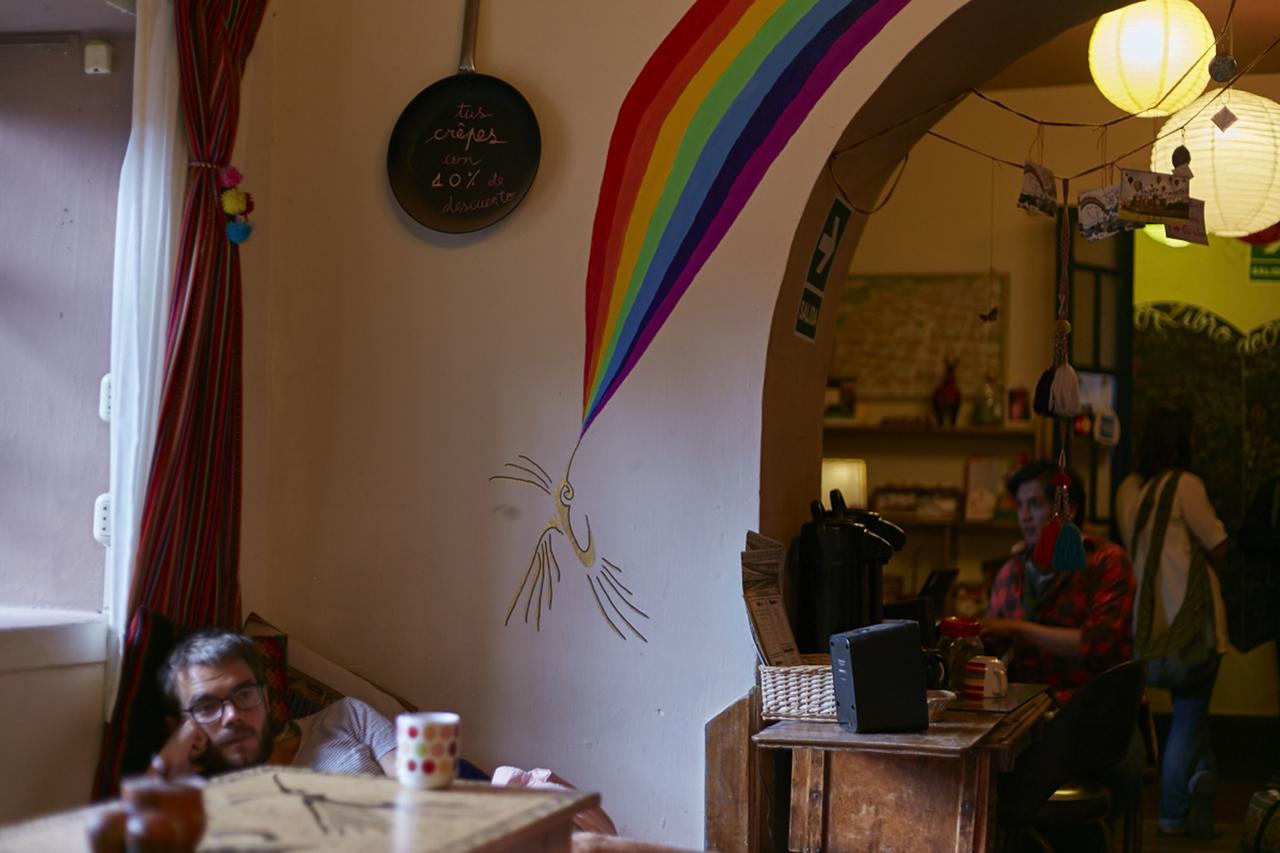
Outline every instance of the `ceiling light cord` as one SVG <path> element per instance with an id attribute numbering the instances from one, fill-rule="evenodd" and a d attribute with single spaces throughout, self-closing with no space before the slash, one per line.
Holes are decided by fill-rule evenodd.
<path id="1" fill-rule="evenodd" d="M 828 160 L 828 168 L 835 182 L 835 174 L 832 161 L 875 139 L 912 123 L 971 94 L 999 108 L 1037 125 L 1037 139 L 1042 143 L 1042 132 L 1044 127 L 1067 127 L 1096 129 L 1104 132 L 1110 127 L 1138 117 L 1134 115 L 1127 115 L 1104 123 L 1090 123 L 1044 120 L 1013 108 L 976 89 L 966 89 L 953 96 L 892 125 L 854 142 L 834 149 Z M 1118 165 L 1128 158 L 1150 147 L 1154 142 L 1176 133 L 1183 133 L 1187 126 L 1231 89 L 1261 61 L 1280 45 L 1280 37 L 1277 37 L 1219 89 L 1185 122 L 1154 136 L 1153 140 L 1132 148 L 1113 158 L 1107 159 L 1104 151 L 1104 161 L 1069 176 L 1068 180 L 1075 180 L 1099 171 L 1107 170 Z M 931 129 L 925 134 L 998 163 L 1021 169 L 1026 165 L 991 154 Z M 892 189 L 888 196 L 870 211 L 857 210 L 862 213 L 873 213 L 881 209 L 892 196 Z M 1226 20 L 1219 35 L 1226 30 L 1234 10 L 1235 0 L 1231 1 Z"/>

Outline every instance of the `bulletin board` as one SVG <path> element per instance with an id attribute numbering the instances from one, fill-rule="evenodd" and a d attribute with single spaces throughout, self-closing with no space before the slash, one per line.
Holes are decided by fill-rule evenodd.
<path id="1" fill-rule="evenodd" d="M 979 394 L 989 371 L 1003 384 L 1009 275 L 998 273 L 959 273 L 955 274 L 852 276 L 846 280 L 837 311 L 834 349 L 829 375 L 833 379 L 855 379 L 858 398 L 870 400 L 927 400 L 943 378 L 946 359 L 958 359 L 956 375 L 962 396 L 972 400 Z"/>

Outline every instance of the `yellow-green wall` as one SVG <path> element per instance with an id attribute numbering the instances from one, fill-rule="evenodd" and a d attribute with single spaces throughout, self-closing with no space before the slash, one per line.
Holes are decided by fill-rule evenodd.
<path id="1" fill-rule="evenodd" d="M 1193 245 L 1173 249 L 1143 235 L 1136 235 L 1135 240 L 1135 267 L 1134 298 L 1136 304 L 1157 301 L 1187 302 L 1212 311 L 1244 331 L 1280 317 L 1280 282 L 1251 281 L 1249 277 L 1250 246 L 1239 239 L 1212 237 L 1208 246 Z"/>

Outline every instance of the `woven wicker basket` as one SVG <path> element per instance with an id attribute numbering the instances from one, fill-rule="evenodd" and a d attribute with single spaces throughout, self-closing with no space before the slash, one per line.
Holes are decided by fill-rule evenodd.
<path id="1" fill-rule="evenodd" d="M 836 720 L 836 711 L 831 666 L 825 665 L 777 666 L 760 665 L 759 670 L 762 701 L 762 718 L 768 720 L 794 719 L 801 720 Z"/>

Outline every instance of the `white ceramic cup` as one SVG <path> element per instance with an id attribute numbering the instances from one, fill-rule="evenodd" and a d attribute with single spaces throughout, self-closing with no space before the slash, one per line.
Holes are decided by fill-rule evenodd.
<path id="1" fill-rule="evenodd" d="M 448 787 L 455 777 L 460 746 L 460 716 L 451 712 L 400 713 L 397 717 L 397 777 L 402 785 L 416 788 L 439 789 Z"/>
<path id="2" fill-rule="evenodd" d="M 1007 671 L 1004 665 L 998 658 L 984 655 L 970 658 L 965 664 L 964 695 L 965 699 L 976 699 L 1005 696 L 1008 691 Z"/>

